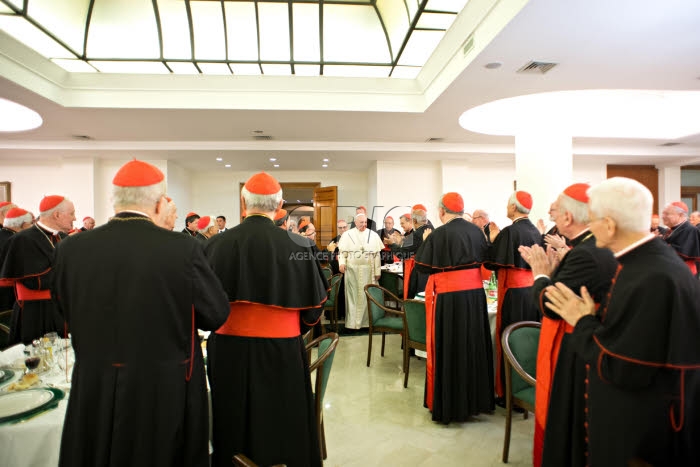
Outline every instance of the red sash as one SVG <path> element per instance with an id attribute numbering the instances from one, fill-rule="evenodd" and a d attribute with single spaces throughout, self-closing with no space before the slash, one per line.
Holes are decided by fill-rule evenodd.
<path id="1" fill-rule="evenodd" d="M 33 290 L 26 287 L 19 281 L 15 281 L 15 288 L 16 296 L 18 301 L 50 300 L 51 298 L 50 290 L 47 289 L 43 290 Z"/>
<path id="2" fill-rule="evenodd" d="M 253 303 L 239 302 L 230 303 L 230 313 L 226 322 L 217 330 L 215 334 L 236 336 L 270 338 L 283 338 L 300 336 L 300 311 L 296 309 L 290 309 Z"/>
<path id="3" fill-rule="evenodd" d="M 404 283 L 403 294 L 403 298 L 405 301 L 408 297 L 408 293 L 410 281 L 410 276 L 415 264 L 414 258 L 404 259 L 403 270 L 403 279 Z"/>
<path id="4" fill-rule="evenodd" d="M 0 279 L 0 287 L 14 287 L 14 280 L 12 279 Z"/>
<path id="5" fill-rule="evenodd" d="M 496 341 L 496 361 L 495 390 L 498 397 L 504 397 L 504 383 L 501 376 L 503 363 L 502 362 L 501 328 L 502 318 L 502 308 L 507 290 L 511 288 L 520 288 L 533 286 L 534 281 L 532 271 L 528 269 L 512 268 L 500 268 L 497 273 L 498 283 L 498 300 L 495 335 Z"/>
<path id="6" fill-rule="evenodd" d="M 492 271 L 487 269 L 482 265 L 480 268 L 480 269 L 482 280 L 487 281 L 489 281 L 491 277 Z"/>
<path id="7" fill-rule="evenodd" d="M 426 314 L 426 346 L 427 350 L 426 373 L 426 404 L 431 412 L 433 408 L 434 380 L 435 352 L 434 332 L 435 330 L 435 316 L 437 296 L 442 293 L 479 289 L 483 288 L 480 271 L 477 267 L 473 269 L 469 269 L 431 274 L 427 283 L 425 292 Z"/>
<path id="8" fill-rule="evenodd" d="M 689 268 L 692 274 L 695 276 L 697 275 L 697 269 L 696 260 L 694 259 L 688 259 L 684 260 L 685 263 Z"/>

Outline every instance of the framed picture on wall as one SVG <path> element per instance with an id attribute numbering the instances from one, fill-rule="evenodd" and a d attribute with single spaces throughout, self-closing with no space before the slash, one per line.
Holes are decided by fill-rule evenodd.
<path id="1" fill-rule="evenodd" d="M 7 201 L 11 201 L 11 182 L 0 182 L 0 202 Z"/>

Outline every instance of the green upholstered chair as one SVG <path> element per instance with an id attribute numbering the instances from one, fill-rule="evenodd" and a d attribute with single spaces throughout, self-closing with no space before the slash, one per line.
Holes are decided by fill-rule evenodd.
<path id="1" fill-rule="evenodd" d="M 403 311 L 390 308 L 384 304 L 388 301 L 393 301 L 401 306 L 401 300 L 390 292 L 379 285 L 367 284 L 364 290 L 367 300 L 369 328 L 368 335 L 369 335 L 368 346 L 367 366 L 370 367 L 373 333 L 382 333 L 382 339 L 381 356 L 384 357 L 385 339 L 385 334 L 404 334 Z"/>
<path id="2" fill-rule="evenodd" d="M 8 347 L 10 330 L 9 327 L 4 324 L 0 324 L 0 351 L 3 350 Z"/>
<path id="3" fill-rule="evenodd" d="M 404 368 L 404 387 L 407 387 L 410 365 L 410 349 L 416 349 L 426 351 L 426 310 L 424 301 L 416 300 L 403 300 L 404 342 L 404 358 L 403 362 Z"/>
<path id="4" fill-rule="evenodd" d="M 397 297 L 403 297 L 403 277 L 393 272 L 382 270 L 379 281 L 379 285 L 390 292 L 392 294 Z M 392 300 L 388 300 L 385 305 L 391 308 L 400 309 L 400 304 Z"/>
<path id="5" fill-rule="evenodd" d="M 528 412 L 535 412 L 535 381 L 538 346 L 541 324 L 538 322 L 524 321 L 511 324 L 504 331 L 502 337 L 502 345 L 504 354 L 506 389 L 505 395 L 506 403 L 506 422 L 503 455 L 502 459 L 505 464 L 508 460 L 513 406 L 519 407 L 525 410 L 524 419 L 528 417 Z"/>
<path id="6" fill-rule="evenodd" d="M 330 281 L 330 279 L 332 276 L 333 275 L 332 270 L 331 268 L 327 266 L 324 266 L 321 268 L 325 278 Z"/>
<path id="7" fill-rule="evenodd" d="M 330 315 L 330 323 L 333 327 L 334 331 L 338 333 L 338 314 L 337 310 L 338 304 L 338 295 L 341 282 L 343 278 L 343 273 L 339 273 L 332 276 L 329 281 L 330 285 L 330 289 L 328 293 L 328 298 L 324 305 L 324 311 L 328 311 Z M 322 323 L 322 333 L 325 333 L 325 327 Z"/>
<path id="8" fill-rule="evenodd" d="M 337 333 L 327 333 L 315 339 L 305 347 L 309 353 L 314 347 L 318 348 L 317 358 L 311 364 L 309 368 L 311 373 L 316 371 L 314 387 L 314 406 L 315 418 L 318 430 L 319 442 L 319 447 L 322 459 L 327 459 L 327 454 L 323 416 L 323 402 L 331 370 L 334 357 L 334 353 L 339 341 L 339 337 Z"/>

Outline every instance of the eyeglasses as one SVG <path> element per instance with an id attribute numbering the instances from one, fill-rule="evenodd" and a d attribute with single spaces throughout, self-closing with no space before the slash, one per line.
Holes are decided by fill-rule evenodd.
<path id="1" fill-rule="evenodd" d="M 348 226 L 346 225 L 342 226 L 337 226 L 337 229 L 340 230 L 344 230 L 348 228 Z"/>
<path id="2" fill-rule="evenodd" d="M 475 219 L 484 218 L 484 216 L 476 216 L 472 217 L 472 219 Z"/>

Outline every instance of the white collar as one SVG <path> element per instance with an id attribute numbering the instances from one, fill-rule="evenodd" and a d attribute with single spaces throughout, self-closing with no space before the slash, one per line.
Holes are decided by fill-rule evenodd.
<path id="1" fill-rule="evenodd" d="M 644 237 L 637 241 L 627 246 L 618 252 L 614 253 L 614 258 L 618 258 L 627 253 L 635 249 L 643 244 L 648 242 L 654 238 L 655 238 L 655 235 L 650 233 Z"/>
<path id="2" fill-rule="evenodd" d="M 50 232 L 54 235 L 60 234 L 58 233 L 61 232 L 57 230 L 49 227 L 47 226 L 39 220 L 35 223 L 44 230 Z"/>

